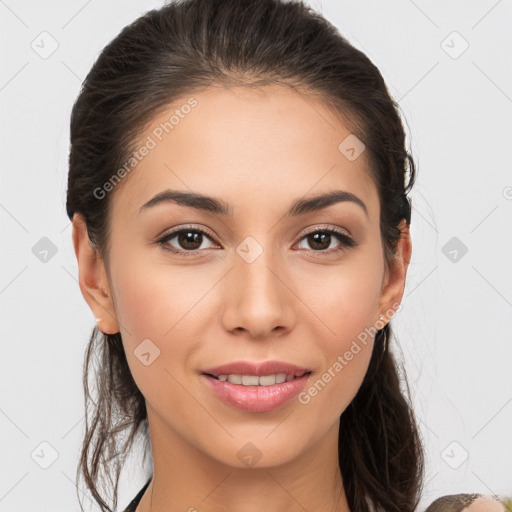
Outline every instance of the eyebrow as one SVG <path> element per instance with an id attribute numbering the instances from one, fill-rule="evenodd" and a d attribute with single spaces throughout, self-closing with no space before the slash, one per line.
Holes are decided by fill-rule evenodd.
<path id="1" fill-rule="evenodd" d="M 228 217 L 233 217 L 233 211 L 229 204 L 221 200 L 201 194 L 192 192 L 186 192 L 167 189 L 157 194 L 138 209 L 140 213 L 151 208 L 163 203 L 172 203 L 193 208 Z M 317 195 L 309 198 L 296 200 L 285 214 L 284 217 L 297 216 L 306 213 L 324 209 L 334 204 L 342 202 L 352 202 L 362 208 L 368 218 L 368 211 L 364 202 L 358 197 L 351 192 L 339 190 L 335 190 L 327 193 Z"/>

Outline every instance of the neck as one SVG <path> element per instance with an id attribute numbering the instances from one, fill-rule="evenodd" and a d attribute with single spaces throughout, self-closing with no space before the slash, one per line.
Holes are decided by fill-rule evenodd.
<path id="1" fill-rule="evenodd" d="M 346 499 L 338 463 L 338 423 L 334 424 L 327 434 L 309 450 L 292 459 L 280 464 L 256 465 L 252 467 L 234 467 L 209 457 L 205 452 L 187 442 L 159 418 L 148 407 L 148 416 L 153 457 L 153 477 L 137 508 L 137 512 L 172 512 L 185 510 L 189 512 L 220 512 L 228 509 L 243 512 L 280 512 L 284 510 L 291 512 L 303 512 L 307 510 L 321 510 L 327 512 L 350 512 Z"/>

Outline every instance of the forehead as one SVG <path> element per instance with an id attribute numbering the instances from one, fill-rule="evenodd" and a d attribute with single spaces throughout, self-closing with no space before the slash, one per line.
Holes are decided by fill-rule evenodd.
<path id="1" fill-rule="evenodd" d="M 317 99 L 283 86 L 273 85 L 255 89 L 244 87 L 225 88 L 213 87 L 181 97 L 155 115 L 139 138 L 135 148 L 151 147 L 118 186 L 116 191 L 115 208 L 128 208 L 133 212 L 152 196 L 167 188 L 198 192 L 216 197 L 223 197 L 234 206 L 234 214 L 243 213 L 244 207 L 258 203 L 262 208 L 279 205 L 279 211 L 293 199 L 334 189 L 342 189 L 358 195 L 367 205 L 370 216 L 378 214 L 378 197 L 369 172 L 367 155 L 364 150 L 357 159 L 349 159 L 339 145 L 354 136 L 338 114 Z"/>

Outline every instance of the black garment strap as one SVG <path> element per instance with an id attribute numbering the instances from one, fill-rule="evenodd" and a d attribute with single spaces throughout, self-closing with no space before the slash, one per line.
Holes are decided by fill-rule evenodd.
<path id="1" fill-rule="evenodd" d="M 129 504 L 123 512 L 135 512 L 136 508 L 140 501 L 144 493 L 148 486 L 151 481 L 152 477 L 150 477 L 146 484 L 143 487 L 136 496 Z"/>

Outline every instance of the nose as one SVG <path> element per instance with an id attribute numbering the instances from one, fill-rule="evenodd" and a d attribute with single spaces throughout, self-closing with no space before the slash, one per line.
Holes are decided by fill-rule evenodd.
<path id="1" fill-rule="evenodd" d="M 278 266 L 275 258 L 268 251 L 264 251 L 253 261 L 247 260 L 237 254 L 235 258 L 234 267 L 224 281 L 224 305 L 222 319 L 224 327 L 227 331 L 234 333 L 245 333 L 252 339 L 263 340 L 273 336 L 280 336 L 292 329 L 295 316 L 293 309 L 293 294 L 285 272 Z"/>

